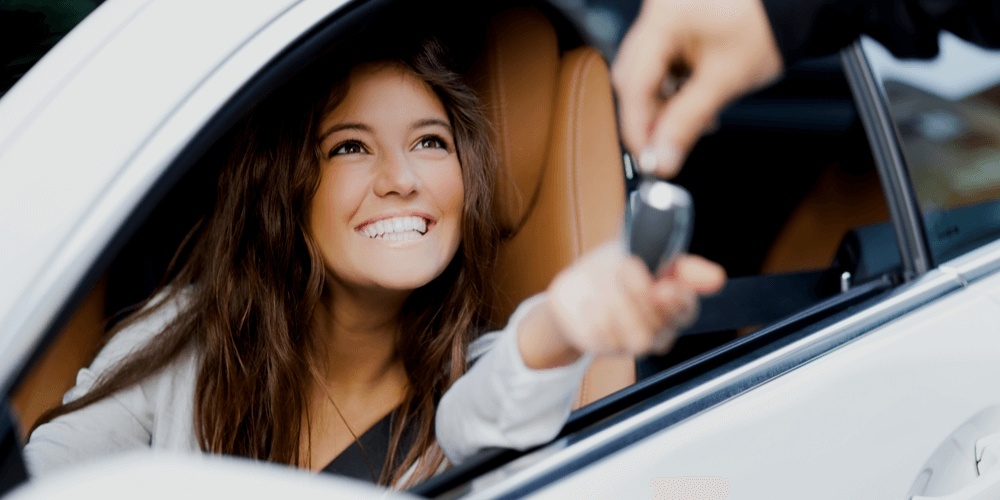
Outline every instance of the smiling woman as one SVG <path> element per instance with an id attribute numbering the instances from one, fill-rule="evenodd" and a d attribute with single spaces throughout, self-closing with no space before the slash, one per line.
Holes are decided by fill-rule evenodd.
<path id="1" fill-rule="evenodd" d="M 439 44 L 424 40 L 403 53 L 373 44 L 349 61 L 321 62 L 266 100 L 245 119 L 220 178 L 216 207 L 197 237 L 190 257 L 169 285 L 122 326 L 91 367 L 82 371 L 64 406 L 43 418 L 25 449 L 31 471 L 40 475 L 61 465 L 131 447 L 151 446 L 239 455 L 395 483 L 416 464 L 412 479 L 425 478 L 444 461 L 432 431 L 436 401 L 465 370 L 465 351 L 475 333 L 485 330 L 489 297 L 483 284 L 495 258 L 499 232 L 492 216 L 493 177 L 497 168 L 477 98 L 445 64 Z M 361 446 L 369 429 L 381 430 L 381 447 Z M 360 460 L 344 465 L 334 458 L 359 454 Z"/>

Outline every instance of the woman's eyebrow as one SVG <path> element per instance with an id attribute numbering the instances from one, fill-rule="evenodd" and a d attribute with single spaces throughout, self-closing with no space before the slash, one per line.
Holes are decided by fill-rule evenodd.
<path id="1" fill-rule="evenodd" d="M 348 122 L 344 122 L 342 123 L 338 123 L 330 127 L 321 133 L 318 140 L 321 144 L 327 136 L 336 132 L 347 129 L 372 133 L 372 129 L 367 125 L 362 123 Z"/>
<path id="2" fill-rule="evenodd" d="M 452 133 L 452 128 L 450 124 L 446 121 L 438 118 L 428 118 L 417 121 L 411 127 L 411 129 L 417 129 L 429 126 L 435 126 L 435 125 L 443 127 L 447 129 L 449 133 Z"/>

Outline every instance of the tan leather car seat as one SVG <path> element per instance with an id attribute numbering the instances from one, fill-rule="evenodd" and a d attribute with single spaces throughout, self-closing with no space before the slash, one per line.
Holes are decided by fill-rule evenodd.
<path id="1" fill-rule="evenodd" d="M 610 239 L 618 237 L 625 204 L 624 174 L 607 64 L 595 49 L 585 46 L 560 53 L 555 29 L 539 11 L 526 8 L 504 12 L 492 22 L 484 56 L 471 80 L 482 96 L 497 134 L 501 162 L 509 171 L 511 181 L 504 184 L 500 193 L 502 221 L 514 234 L 502 245 L 496 278 L 500 299 L 496 309 L 501 323 L 522 300 L 546 289 L 556 274 L 585 252 Z M 634 360 L 630 357 L 597 359 L 586 375 L 576 406 L 585 405 L 635 382 Z"/>
<path id="2" fill-rule="evenodd" d="M 796 207 L 775 239 L 762 266 L 761 273 L 777 273 L 827 268 L 832 262 L 838 246 L 845 233 L 853 228 L 888 220 L 889 214 L 877 172 L 873 169 L 853 173 L 834 163 L 826 167 L 809 192 Z"/>
<path id="3" fill-rule="evenodd" d="M 31 369 L 10 396 L 11 406 L 20 421 L 22 437 L 27 437 L 27 433 L 42 414 L 60 403 L 64 394 L 74 385 L 78 370 L 90 363 L 96 354 L 104 336 L 104 309 L 107 292 L 107 280 L 103 277 L 94 286 L 54 340 L 34 363 Z"/>

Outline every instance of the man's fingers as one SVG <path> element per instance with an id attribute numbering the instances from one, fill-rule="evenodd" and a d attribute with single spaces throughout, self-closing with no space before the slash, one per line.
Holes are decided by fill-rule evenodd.
<path id="1" fill-rule="evenodd" d="M 725 105 L 740 95 L 760 87 L 780 75 L 782 68 L 781 55 L 770 28 L 765 9 L 758 0 L 645 0 L 635 24 L 626 36 L 612 70 L 613 82 L 619 98 L 620 127 L 626 147 L 637 157 L 641 171 L 669 178 L 678 172 L 684 158 L 702 133 L 713 125 L 714 118 Z M 675 65 L 683 72 L 691 72 L 690 78 L 674 94 L 671 68 Z"/>
<path id="2" fill-rule="evenodd" d="M 675 48 L 671 46 L 671 41 L 648 15 L 641 15 L 622 43 L 612 69 L 612 83 L 617 95 L 622 139 L 626 147 L 633 155 L 637 155 L 645 145 L 649 137 L 656 113 L 662 104 L 661 86 L 668 68 L 668 63 L 674 56 Z"/>
<path id="3" fill-rule="evenodd" d="M 703 62 L 674 96 L 663 105 L 653 125 L 653 129 L 646 146 L 640 154 L 640 167 L 644 172 L 664 178 L 674 177 L 680 169 L 684 157 L 707 128 L 714 123 L 718 112 L 734 97 L 734 92 L 726 82 L 727 76 L 721 71 L 714 70 L 711 65 Z"/>

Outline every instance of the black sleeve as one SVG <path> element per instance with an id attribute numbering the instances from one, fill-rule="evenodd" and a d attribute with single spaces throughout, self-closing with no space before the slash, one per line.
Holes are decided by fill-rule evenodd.
<path id="1" fill-rule="evenodd" d="M 949 31 L 976 44 L 992 47 L 1000 47 L 1000 0 L 762 0 L 786 66 L 803 57 L 830 54 L 849 44 L 863 33 L 875 38 L 898 57 L 928 58 L 937 55 L 939 30 Z"/>

